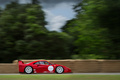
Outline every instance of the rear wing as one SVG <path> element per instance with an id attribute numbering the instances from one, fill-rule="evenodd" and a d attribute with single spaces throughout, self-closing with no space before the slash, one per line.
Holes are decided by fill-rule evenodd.
<path id="1" fill-rule="evenodd" d="M 24 64 L 24 62 L 20 60 L 18 60 L 18 65 L 20 65 Z"/>

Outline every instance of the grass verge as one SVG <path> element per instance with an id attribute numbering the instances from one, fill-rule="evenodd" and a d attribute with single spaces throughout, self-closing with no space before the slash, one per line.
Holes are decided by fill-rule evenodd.
<path id="1" fill-rule="evenodd" d="M 0 80 L 120 80 L 120 75 L 0 75 Z"/>

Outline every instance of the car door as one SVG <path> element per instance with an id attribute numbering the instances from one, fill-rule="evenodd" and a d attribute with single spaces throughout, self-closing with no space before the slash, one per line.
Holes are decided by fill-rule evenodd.
<path id="1" fill-rule="evenodd" d="M 34 64 L 37 65 L 36 69 L 37 73 L 49 73 L 48 69 L 49 63 L 45 61 L 40 61 Z"/>

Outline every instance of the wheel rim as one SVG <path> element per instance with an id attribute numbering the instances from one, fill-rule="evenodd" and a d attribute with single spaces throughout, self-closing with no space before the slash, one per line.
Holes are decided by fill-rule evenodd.
<path id="1" fill-rule="evenodd" d="M 29 66 L 25 68 L 25 72 L 28 73 L 32 73 L 32 68 Z"/>
<path id="2" fill-rule="evenodd" d="M 63 67 L 59 66 L 59 68 L 58 66 L 56 70 L 57 72 L 58 73 L 62 73 L 63 71 Z"/>

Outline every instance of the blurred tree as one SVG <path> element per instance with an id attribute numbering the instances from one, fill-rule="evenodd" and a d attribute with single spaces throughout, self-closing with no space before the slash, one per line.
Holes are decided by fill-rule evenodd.
<path id="1" fill-rule="evenodd" d="M 110 46 L 109 50 L 110 48 L 110 55 L 113 55 L 115 57 L 113 58 L 120 59 L 120 53 L 119 55 L 120 51 L 120 48 L 119 50 L 120 46 L 120 30 L 119 32 L 120 28 L 119 25 L 120 27 L 119 21 L 120 23 L 119 19 L 120 21 L 120 14 L 119 16 L 120 12 L 119 9 L 120 11 L 120 5 L 119 7 L 120 3 L 120 0 L 105 0 L 105 5 L 106 3 L 107 7 L 104 13 L 105 14 L 100 14 L 98 18 L 99 18 L 99 23 L 100 25 L 98 26 L 105 28 L 107 28 L 109 32 L 109 38 L 112 42 L 112 46 Z"/>
<path id="2" fill-rule="evenodd" d="M 9 10 L 13 7 L 17 7 L 18 3 L 16 3 L 12 2 L 10 7 L 10 3 L 9 5 L 9 9 L 6 8 L 6 9 L 2 11 L 0 18 L 0 31 L 1 29 L 0 34 L 0 46 L 1 44 L 0 49 L 0 55 L 3 55 L 1 57 L 1 61 L 7 62 L 5 61 L 10 61 L 15 58 L 13 57 L 17 55 L 15 53 L 14 55 L 11 53 L 14 53 L 13 50 L 15 43 L 14 45 L 15 37 L 18 38 L 16 34 L 17 34 L 15 31 L 16 27 L 13 25 L 16 21 L 15 15 L 17 15 L 13 12 L 15 12 L 15 9 Z M 12 7 L 13 4 L 17 4 L 13 6 Z M 8 57 L 8 59 L 4 59 L 7 57 Z"/>
<path id="3" fill-rule="evenodd" d="M 69 51 L 70 47 L 69 49 L 69 46 L 71 42 L 70 39 L 71 41 L 72 37 L 64 33 L 52 32 L 47 33 L 49 34 L 42 33 L 44 34 L 39 37 L 39 41 L 37 41 L 33 40 L 29 42 L 28 40 L 27 43 L 27 47 L 26 45 L 27 49 L 26 49 L 27 51 L 26 52 L 30 54 L 28 55 L 29 54 L 24 54 L 20 57 L 29 59 L 33 58 L 31 59 L 61 59 L 70 58 L 70 54 L 71 55 Z M 18 47 L 17 49 L 19 49 Z M 41 37 L 42 36 L 44 37 Z"/>
<path id="4" fill-rule="evenodd" d="M 67 34 L 62 32 L 60 33 L 53 31 L 54 32 L 50 32 L 48 35 L 48 40 L 45 46 L 47 50 L 48 56 L 46 56 L 49 60 L 49 58 L 52 59 L 63 59 L 68 58 L 66 59 L 70 58 L 71 54 L 70 53 L 70 46 L 72 42 L 72 37 Z"/>
<path id="5" fill-rule="evenodd" d="M 101 1 L 95 0 L 83 0 L 82 3 L 80 3 L 74 7 L 74 10 L 78 13 L 76 17 L 76 19 L 71 20 L 67 22 L 67 24 L 63 27 L 63 31 L 68 33 L 70 35 L 74 36 L 74 46 L 77 48 L 75 49 L 74 50 L 76 54 L 77 52 L 78 56 L 74 55 L 71 57 L 84 58 L 97 58 L 116 59 L 120 59 L 119 49 L 120 45 L 119 47 L 120 34 L 118 25 L 119 26 L 120 25 L 119 22 L 120 17 L 119 14 L 119 9 L 120 9 L 119 5 L 120 0 L 112 1 L 114 0 L 99 0 Z"/>
<path id="6" fill-rule="evenodd" d="M 0 17 L 2 13 L 2 8 L 0 6 Z"/>
<path id="7" fill-rule="evenodd" d="M 40 3 L 39 0 L 32 0 L 32 4 L 39 4 Z"/>
<path id="8" fill-rule="evenodd" d="M 0 55 L 3 55 L 1 56 L 0 57 L 0 62 L 10 62 L 16 59 L 44 59 L 57 59 L 70 58 L 69 45 L 71 45 L 71 43 L 72 37 L 68 35 L 65 33 L 51 32 L 46 29 L 45 26 L 47 24 L 45 20 L 45 15 L 43 11 L 42 12 L 42 7 L 38 4 L 37 3 L 38 0 L 33 0 L 36 1 L 31 4 L 20 4 L 17 2 L 12 2 L 9 4 L 5 6 L 7 7 L 3 10 L 2 10 L 0 18 Z"/>
<path id="9" fill-rule="evenodd" d="M 36 4 L 37 5 L 27 4 L 20 4 L 16 2 L 12 2 L 6 6 L 5 10 L 3 10 L 0 18 L 0 28 L 1 32 L 0 37 L 1 38 L 0 43 L 1 45 L 0 52 L 1 50 L 0 55 L 4 55 L 0 58 L 2 58 L 1 61 L 6 62 L 8 62 L 9 59 L 9 63 L 10 62 L 20 56 L 24 54 L 28 54 L 29 56 L 29 52 L 26 52 L 26 50 L 29 50 L 24 46 L 28 46 L 28 43 L 33 44 L 32 41 L 38 41 L 39 43 L 43 43 L 41 42 L 40 42 L 40 38 L 44 38 L 40 35 L 42 35 L 48 32 L 48 30 L 44 27 L 46 23 L 45 20 L 44 15 L 45 15 L 41 8 L 41 6 Z M 5 61 L 5 58 L 6 56 L 7 58 Z M 7 56 L 9 56 L 8 58 Z"/>

